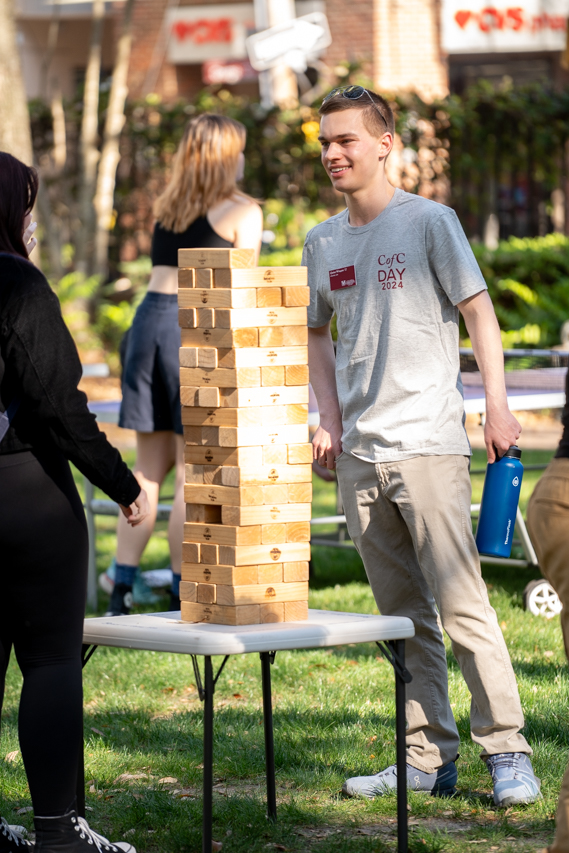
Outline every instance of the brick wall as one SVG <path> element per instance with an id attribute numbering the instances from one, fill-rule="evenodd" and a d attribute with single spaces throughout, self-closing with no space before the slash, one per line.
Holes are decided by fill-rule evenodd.
<path id="1" fill-rule="evenodd" d="M 356 61 L 362 64 L 364 72 L 371 77 L 373 66 L 374 37 L 373 28 L 374 0 L 330 0 L 326 0 L 326 11 L 332 35 L 333 41 L 324 58 L 327 64 L 333 65 L 345 60 Z"/>

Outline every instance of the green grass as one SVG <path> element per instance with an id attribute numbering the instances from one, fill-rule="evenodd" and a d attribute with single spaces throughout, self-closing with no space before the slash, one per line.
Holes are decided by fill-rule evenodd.
<path id="1" fill-rule="evenodd" d="M 341 782 L 350 775 L 374 772 L 394 760 L 393 673 L 374 645 L 364 644 L 330 650 L 278 653 L 273 670 L 274 712 L 279 820 L 274 826 L 265 818 L 264 753 L 261 702 L 260 663 L 256 655 L 232 657 L 219 680 L 216 692 L 214 834 L 228 853 L 282 850 L 327 853 L 395 853 L 395 797 L 368 802 L 340 799 Z M 99 648 L 85 670 L 86 769 L 88 816 L 95 827 L 117 840 L 125 836 L 141 851 L 169 853 L 201 851 L 202 706 L 198 698 L 190 660 L 182 656 Z M 419 795 L 410 797 L 412 851 L 533 851 L 551 841 L 556 800 L 569 751 L 569 693 L 559 619 L 545 621 L 522 610 L 522 589 L 535 575 L 534 571 L 485 566 L 484 575 L 512 657 L 526 718 L 525 732 L 534 750 L 534 766 L 543 783 L 544 800 L 528 807 L 497 810 L 492 806 L 490 778 L 469 735 L 469 695 L 449 648 L 449 690 L 462 741 L 459 763 L 459 796 L 445 801 Z M 354 550 L 314 547 L 310 605 L 315 608 L 377 612 L 359 558 Z M 0 814 L 31 827 L 31 815 L 14 811 L 31 805 L 23 766 L 19 757 L 13 762 L 0 761 Z M 8 672 L 0 757 L 17 750 L 17 708 L 21 679 L 14 660 Z M 114 520 L 98 519 L 98 569 L 107 566 L 114 549 Z M 163 524 L 144 558 L 143 569 L 168 564 L 168 550 Z M 315 482 L 314 515 L 334 513 L 336 500 L 329 483 Z M 523 510 L 540 472 L 526 472 L 522 494 Z M 549 460 L 550 452 L 523 453 L 527 465 Z M 479 499 L 483 477 L 474 476 L 474 501 Z M 472 468 L 483 467 L 483 452 L 476 452 Z M 172 483 L 167 483 L 163 494 L 172 494 Z"/>

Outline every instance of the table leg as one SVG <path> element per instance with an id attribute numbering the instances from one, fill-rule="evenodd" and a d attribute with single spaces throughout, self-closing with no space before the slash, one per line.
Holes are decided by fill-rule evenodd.
<path id="1" fill-rule="evenodd" d="M 82 731 L 80 751 L 78 761 L 77 781 L 76 790 L 76 804 L 77 814 L 81 817 L 85 817 L 85 781 L 84 758 L 84 735 Z M 84 668 L 97 647 L 83 644 L 81 656 L 82 668 Z"/>
<path id="2" fill-rule="evenodd" d="M 276 820 L 277 816 L 275 770 L 273 724 L 271 681 L 271 673 L 270 668 L 274 658 L 274 653 L 268 652 L 260 653 L 262 669 L 263 710 L 264 720 L 265 751 L 267 795 L 267 807 L 269 819 Z"/>
<path id="3" fill-rule="evenodd" d="M 406 763 L 406 728 L 405 705 L 405 683 L 400 668 L 395 666 L 396 736 L 397 791 L 398 853 L 407 853 L 408 848 L 407 782 Z M 405 661 L 405 640 L 396 640 L 394 644 L 396 657 L 404 668 Z"/>
<path id="4" fill-rule="evenodd" d="M 212 847 L 212 809 L 213 787 L 213 722 L 214 700 L 214 682 L 212 660 L 211 656 L 205 656 L 204 661 L 205 670 L 204 675 L 204 722 L 203 799 L 203 828 L 202 832 L 203 846 L 203 853 L 211 853 Z"/>

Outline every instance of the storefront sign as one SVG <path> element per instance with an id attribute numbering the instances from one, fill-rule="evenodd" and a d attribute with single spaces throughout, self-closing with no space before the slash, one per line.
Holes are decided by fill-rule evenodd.
<path id="1" fill-rule="evenodd" d="M 248 59 L 244 41 L 255 29 L 253 7 L 252 3 L 239 3 L 235 4 L 218 4 L 206 6 L 184 6 L 169 10 L 166 20 L 168 32 L 168 60 L 175 64 L 196 64 L 211 60 Z"/>
<path id="2" fill-rule="evenodd" d="M 256 81 L 258 78 L 258 74 L 252 67 L 248 60 L 209 60 L 202 65 L 202 80 L 207 85 L 217 85 L 221 84 L 232 85 L 244 82 Z"/>
<path id="3" fill-rule="evenodd" d="M 443 0 L 442 15 L 442 47 L 448 54 L 541 51 L 565 51 L 567 36 L 567 17 L 569 13 L 569 0 L 523 0 L 522 4 L 489 5 L 475 0 Z"/>

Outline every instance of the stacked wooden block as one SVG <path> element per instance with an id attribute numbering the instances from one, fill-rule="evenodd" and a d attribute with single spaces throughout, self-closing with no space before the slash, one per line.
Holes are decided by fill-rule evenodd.
<path id="1" fill-rule="evenodd" d="M 309 542 L 310 536 L 312 447 L 308 442 L 308 380 L 306 306 L 310 302 L 305 267 L 255 268 L 255 252 L 243 249 L 179 250 L 179 315 L 181 328 L 180 376 L 186 469 L 185 499 L 186 513 L 180 593 L 182 620 L 234 625 L 307 619 Z"/>

